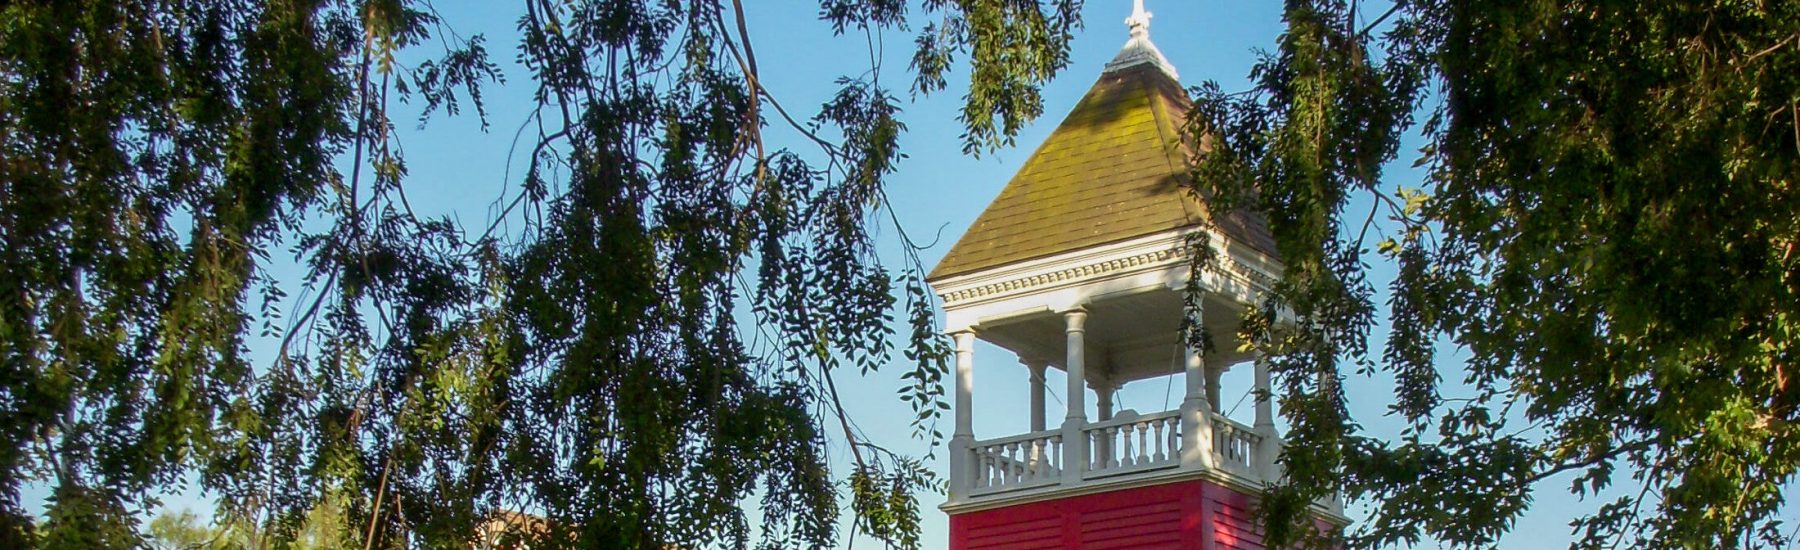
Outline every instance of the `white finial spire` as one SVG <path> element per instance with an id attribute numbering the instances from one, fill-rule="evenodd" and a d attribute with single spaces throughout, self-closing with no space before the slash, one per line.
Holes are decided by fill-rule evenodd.
<path id="1" fill-rule="evenodd" d="M 1151 64 L 1172 78 L 1177 78 L 1177 73 L 1149 39 L 1149 25 L 1152 14 L 1145 9 L 1143 0 L 1134 0 L 1132 14 L 1124 21 L 1130 30 L 1130 38 L 1124 47 L 1106 67 L 1106 71 L 1110 72 L 1141 64 Z"/>
<path id="2" fill-rule="evenodd" d="M 1134 0 L 1133 14 L 1124 21 L 1130 30 L 1131 36 L 1135 37 L 1140 36 L 1148 36 L 1150 20 L 1153 14 L 1145 10 L 1144 4 L 1143 0 Z"/>

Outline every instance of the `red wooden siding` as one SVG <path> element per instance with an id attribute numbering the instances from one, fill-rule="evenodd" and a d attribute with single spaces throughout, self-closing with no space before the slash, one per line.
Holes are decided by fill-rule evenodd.
<path id="1" fill-rule="evenodd" d="M 1086 549 L 1263 550 L 1262 539 L 1251 510 L 1254 498 L 1203 479 L 1093 494 L 954 515 L 950 516 L 951 550 L 1028 550 L 1074 548 Z"/>

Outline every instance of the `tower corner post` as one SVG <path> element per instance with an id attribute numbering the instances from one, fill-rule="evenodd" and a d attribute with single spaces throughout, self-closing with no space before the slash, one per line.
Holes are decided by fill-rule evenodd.
<path id="1" fill-rule="evenodd" d="M 1205 364 L 1202 350 L 1189 345 L 1185 350 L 1185 365 L 1186 393 L 1180 409 L 1180 421 L 1182 433 L 1181 467 L 1185 469 L 1211 469 L 1216 467 L 1213 449 L 1212 411 L 1205 394 Z"/>
<path id="2" fill-rule="evenodd" d="M 951 471 L 949 483 L 949 500 L 956 502 L 966 498 L 975 478 L 975 471 L 978 466 L 972 454 L 974 439 L 972 428 L 972 379 L 973 361 L 972 357 L 975 335 L 972 331 L 965 330 L 952 333 L 955 346 L 955 430 L 949 444 Z"/>
<path id="3" fill-rule="evenodd" d="M 1255 450 L 1256 462 L 1254 466 L 1259 476 L 1266 482 L 1272 483 L 1280 479 L 1282 474 L 1277 459 L 1282 450 L 1283 443 L 1277 435 L 1273 419 L 1273 398 L 1269 360 L 1259 352 L 1254 359 L 1255 392 L 1256 396 L 1254 430 L 1259 437 L 1259 443 Z"/>
<path id="4" fill-rule="evenodd" d="M 1061 483 L 1066 486 L 1079 484 L 1088 468 L 1089 458 L 1085 433 L 1085 332 L 1086 310 L 1079 307 L 1062 312 L 1066 322 L 1067 354 L 1065 361 L 1067 380 L 1066 396 L 1067 412 L 1061 427 L 1063 444 L 1062 477 Z"/>

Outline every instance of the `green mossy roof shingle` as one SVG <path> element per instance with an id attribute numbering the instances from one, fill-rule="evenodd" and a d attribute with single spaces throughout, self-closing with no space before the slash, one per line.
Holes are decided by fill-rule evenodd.
<path id="1" fill-rule="evenodd" d="M 1024 164 L 1013 178 L 927 277 L 935 280 L 1203 223 L 1209 213 L 1182 185 L 1189 176 L 1189 148 L 1181 137 L 1180 126 L 1191 101 L 1173 78 L 1152 65 L 1144 64 L 1106 72 Z M 1218 218 L 1216 226 L 1230 238 L 1274 257 L 1274 246 L 1261 217 L 1234 211 Z"/>

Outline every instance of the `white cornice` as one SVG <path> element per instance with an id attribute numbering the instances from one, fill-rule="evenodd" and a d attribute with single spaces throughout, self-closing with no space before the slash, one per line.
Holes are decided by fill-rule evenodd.
<path id="1" fill-rule="evenodd" d="M 1188 257 L 1186 246 L 1188 236 L 1197 230 L 1187 229 L 1166 232 L 1074 252 L 1021 262 L 989 270 L 946 278 L 932 283 L 948 311 L 1018 295 L 1049 291 L 1086 282 L 1126 276 L 1184 265 Z M 1233 278 L 1259 291 L 1265 291 L 1274 285 L 1280 266 L 1259 253 L 1237 246 L 1221 235 L 1214 233 L 1210 237 L 1215 247 L 1223 252 L 1211 270 L 1217 274 Z"/>

